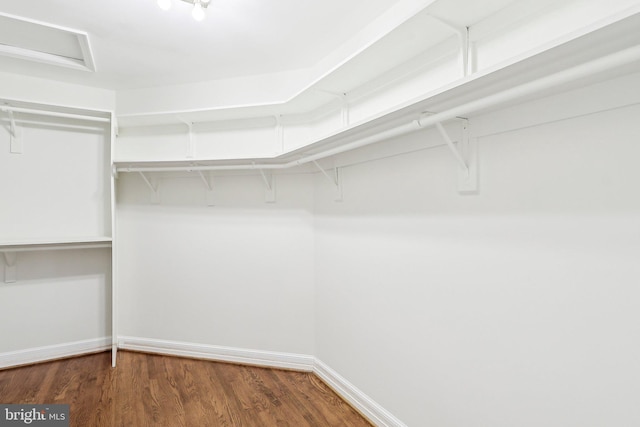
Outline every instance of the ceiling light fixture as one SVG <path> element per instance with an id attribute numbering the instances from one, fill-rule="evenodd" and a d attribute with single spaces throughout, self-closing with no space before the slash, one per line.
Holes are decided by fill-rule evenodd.
<path id="1" fill-rule="evenodd" d="M 202 21 L 205 17 L 205 13 L 200 0 L 195 0 L 195 4 L 193 9 L 192 12 L 192 17 L 197 21 Z"/>
<path id="2" fill-rule="evenodd" d="M 205 10 L 211 2 L 211 0 L 180 0 L 194 5 L 192 12 L 192 16 L 196 21 L 200 21 L 204 20 L 205 16 Z M 157 0 L 158 6 L 163 10 L 168 10 L 171 8 L 172 0 Z"/>
<path id="3" fill-rule="evenodd" d="M 171 0 L 158 0 L 157 3 L 160 8 L 165 11 L 170 9 L 171 7 Z"/>

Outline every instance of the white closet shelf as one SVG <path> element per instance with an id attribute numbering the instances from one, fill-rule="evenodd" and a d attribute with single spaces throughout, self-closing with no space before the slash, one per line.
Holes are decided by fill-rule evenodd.
<path id="1" fill-rule="evenodd" d="M 13 283 L 17 281 L 17 269 L 18 253 L 41 251 L 85 249 L 111 248 L 112 244 L 112 238 L 108 237 L 78 237 L 76 238 L 52 238 L 28 239 L 9 241 L 0 241 L 0 253 L 4 259 L 5 267 L 5 283 Z"/>
<path id="2" fill-rule="evenodd" d="M 104 248 L 110 248 L 112 244 L 112 237 L 79 237 L 77 238 L 52 238 L 30 239 L 7 241 L 0 241 L 0 252 L 27 252 L 32 251 L 55 250 L 81 249 Z"/>
<path id="3" fill-rule="evenodd" d="M 468 76 L 459 78 L 452 77 L 450 83 L 443 87 L 423 94 L 422 98 L 445 95 L 452 89 L 466 87 L 469 82 L 480 79 L 479 85 L 491 89 L 492 79 L 485 81 L 485 77 L 495 74 L 500 76 L 500 84 L 494 88 L 499 90 L 509 84 L 513 85 L 525 78 L 536 78 L 567 66 L 574 60 L 587 60 L 613 51 L 626 44 L 637 43 L 637 29 L 640 24 L 640 4 L 582 28 L 577 29 L 533 49 L 524 51 L 502 62 L 477 71 Z M 322 116 L 328 108 L 335 108 L 340 95 L 351 95 L 378 78 L 367 75 L 369 80 L 360 80 L 353 78 L 357 73 L 349 68 L 351 62 L 359 62 L 351 60 L 323 76 L 288 99 L 270 103 L 247 103 L 242 105 L 216 106 L 209 109 L 205 107 L 193 110 L 142 111 L 117 115 L 119 128 L 165 126 L 206 123 L 271 118 L 292 118 L 297 121 Z M 424 61 L 417 61 L 413 58 L 397 64 L 392 80 L 383 83 L 391 87 L 404 81 L 397 76 L 413 74 L 424 68 Z M 376 56 L 377 49 L 389 49 L 383 42 L 383 48 L 375 45 L 368 48 L 367 63 L 359 66 L 365 69 L 378 67 L 381 56 L 386 58 L 389 52 L 385 50 Z M 456 56 L 458 49 L 454 45 L 448 56 Z M 421 20 L 411 25 L 425 24 Z M 421 28 L 415 27 L 414 32 Z"/>
<path id="4" fill-rule="evenodd" d="M 640 71 L 640 33 L 636 30 L 640 25 L 640 13 L 635 13 L 626 18 L 582 30 L 579 34 L 575 33 L 504 63 L 469 76 L 401 104 L 361 122 L 346 126 L 294 150 L 286 152 L 274 157 L 231 159 L 203 159 L 191 158 L 154 160 L 150 159 L 118 159 L 114 162 L 117 172 L 168 172 L 185 171 L 192 172 L 212 170 L 283 169 L 308 163 L 460 117 L 466 117 L 486 111 L 577 88 L 616 76 Z"/>

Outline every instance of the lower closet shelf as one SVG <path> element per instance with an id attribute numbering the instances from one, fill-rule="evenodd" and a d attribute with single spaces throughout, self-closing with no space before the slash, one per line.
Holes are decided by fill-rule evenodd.
<path id="1" fill-rule="evenodd" d="M 31 239 L 8 241 L 0 241 L 0 252 L 3 255 L 5 267 L 5 283 L 12 283 L 17 281 L 17 253 L 22 252 L 62 250 L 111 248 L 112 244 L 112 238 L 108 237 L 84 237 L 80 238 L 61 238 Z"/>

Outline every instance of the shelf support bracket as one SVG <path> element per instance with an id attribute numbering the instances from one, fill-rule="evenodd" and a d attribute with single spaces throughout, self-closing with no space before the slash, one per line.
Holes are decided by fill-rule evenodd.
<path id="1" fill-rule="evenodd" d="M 446 144 L 450 150 L 462 170 L 466 173 L 468 173 L 469 169 L 465 161 L 447 132 L 444 128 L 441 123 L 437 122 L 435 125 L 438 130 L 443 138 Z"/>
<path id="2" fill-rule="evenodd" d="M 327 94 L 336 98 L 340 100 L 341 106 L 341 119 L 343 127 L 348 127 L 350 123 L 350 111 L 348 100 L 347 93 L 337 93 L 320 89 L 316 90 L 318 91 Z"/>
<path id="3" fill-rule="evenodd" d="M 462 63 L 462 75 L 465 77 L 472 73 L 473 63 L 471 56 L 473 51 L 470 48 L 469 27 L 461 27 L 454 24 L 443 18 L 430 14 L 431 17 L 450 29 L 456 34 L 459 40 Z"/>
<path id="4" fill-rule="evenodd" d="M 458 164 L 458 191 L 461 193 L 476 193 L 478 188 L 477 185 L 477 138 L 470 139 L 469 134 L 468 119 L 459 119 L 462 124 L 462 137 L 457 147 L 450 137 L 445 128 L 439 122 L 435 124 L 436 127 L 456 160 Z"/>
<path id="5" fill-rule="evenodd" d="M 119 126 L 117 116 L 113 115 L 112 118 L 114 137 L 119 137 Z"/>
<path id="6" fill-rule="evenodd" d="M 15 283 L 17 280 L 17 252 L 3 252 L 3 255 L 5 263 L 5 283 Z"/>
<path id="7" fill-rule="evenodd" d="M 187 127 L 188 131 L 188 141 L 186 157 L 187 158 L 191 159 L 195 157 L 195 151 L 196 151 L 194 138 L 193 135 L 193 122 L 190 122 L 179 117 L 177 118 L 184 123 Z"/>
<path id="8" fill-rule="evenodd" d="M 462 31 L 458 33 L 460 38 L 461 46 L 462 63 L 463 71 L 463 76 L 465 77 L 473 73 L 473 68 L 472 53 L 470 40 L 469 33 L 469 27 L 465 27 Z"/>
<path id="9" fill-rule="evenodd" d="M 151 202 L 152 204 L 156 204 L 160 203 L 159 187 L 158 186 L 154 186 L 150 180 L 145 174 L 144 172 L 138 172 L 151 191 Z"/>
<path id="10" fill-rule="evenodd" d="M 316 160 L 312 160 L 314 164 L 318 169 L 327 179 L 331 184 L 334 189 L 334 201 L 341 202 L 343 199 L 342 182 L 338 167 L 333 167 L 333 178 Z"/>
<path id="11" fill-rule="evenodd" d="M 9 110 L 7 112 L 9 119 L 10 123 L 10 127 L 9 131 L 10 135 L 10 153 L 15 154 L 23 154 L 23 148 L 22 141 L 18 134 L 18 128 L 16 124 L 14 115 L 13 111 Z"/>
<path id="12" fill-rule="evenodd" d="M 213 187 L 210 176 L 205 176 L 203 172 L 204 171 L 199 170 L 197 171 L 201 179 L 205 186 L 206 192 L 206 200 L 207 206 L 213 206 L 215 205 L 214 200 Z"/>
<path id="13" fill-rule="evenodd" d="M 284 153 L 285 149 L 284 142 L 284 129 L 282 123 L 282 116 L 280 115 L 275 115 L 276 124 L 275 131 L 276 145 L 278 145 L 279 154 Z"/>
<path id="14" fill-rule="evenodd" d="M 276 203 L 275 183 L 275 179 L 272 173 L 267 176 L 263 169 L 258 169 L 265 184 L 265 203 Z M 255 167 L 255 162 L 254 165 Z"/>
<path id="15" fill-rule="evenodd" d="M 349 106 L 348 102 L 347 95 L 346 93 L 342 93 L 338 95 L 340 97 L 341 103 L 341 114 L 342 124 L 344 128 L 348 127 L 350 123 Z"/>

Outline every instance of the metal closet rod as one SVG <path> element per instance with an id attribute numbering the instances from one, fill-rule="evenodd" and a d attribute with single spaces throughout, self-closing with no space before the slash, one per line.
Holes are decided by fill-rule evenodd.
<path id="1" fill-rule="evenodd" d="M 15 107 L 10 105 L 1 105 L 0 110 L 4 112 L 10 112 L 24 113 L 48 116 L 54 117 L 74 119 L 101 122 L 108 123 L 112 120 L 109 118 L 92 116 L 51 111 L 19 107 Z"/>
<path id="2" fill-rule="evenodd" d="M 640 60 L 640 45 L 602 57 L 518 86 L 472 101 L 465 103 L 442 112 L 433 114 L 387 130 L 332 149 L 327 150 L 284 163 L 254 164 L 216 165 L 171 166 L 161 167 L 129 167 L 121 166 L 117 167 L 117 172 L 152 172 L 207 171 L 273 169 L 285 169 L 301 165 L 369 145 L 378 142 L 425 128 L 484 109 L 538 93 L 542 91 L 613 69 L 627 65 Z"/>

